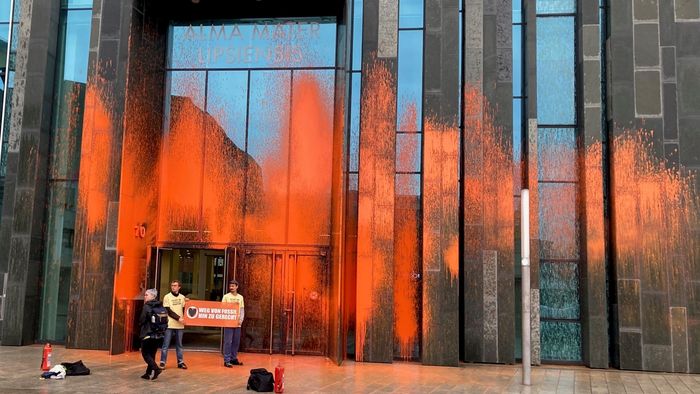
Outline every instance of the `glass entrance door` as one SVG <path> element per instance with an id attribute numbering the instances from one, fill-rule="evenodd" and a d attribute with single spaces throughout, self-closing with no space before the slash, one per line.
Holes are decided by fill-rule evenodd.
<path id="1" fill-rule="evenodd" d="M 193 300 L 218 301 L 223 297 L 226 267 L 225 252 L 221 250 L 181 248 L 160 248 L 159 261 L 158 289 L 160 299 L 170 291 L 170 283 L 174 280 L 178 280 L 182 283 L 180 293 Z M 186 326 L 183 338 L 183 344 L 186 348 L 195 349 L 219 350 L 221 345 L 221 329 L 217 327 Z"/>
<path id="2" fill-rule="evenodd" d="M 234 251 L 233 268 L 230 272 L 230 277 L 240 281 L 239 291 L 245 297 L 245 319 L 241 339 L 241 351 L 292 354 L 325 355 L 327 350 L 328 318 L 328 266 L 325 248 L 311 248 L 295 250 L 267 248 L 249 248 L 243 247 Z"/>

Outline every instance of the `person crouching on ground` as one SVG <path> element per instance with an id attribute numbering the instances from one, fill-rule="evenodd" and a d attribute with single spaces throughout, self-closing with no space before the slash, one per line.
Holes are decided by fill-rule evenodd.
<path id="1" fill-rule="evenodd" d="M 142 356 L 147 365 L 146 373 L 140 378 L 155 380 L 162 371 L 156 363 L 155 358 L 157 350 L 162 346 L 163 337 L 152 333 L 150 320 L 152 313 L 152 309 L 156 307 L 162 307 L 162 303 L 157 298 L 157 289 L 147 289 L 144 295 L 144 306 L 139 319 L 140 328 L 141 348 Z"/>
<path id="2" fill-rule="evenodd" d="M 224 341 L 223 345 L 224 351 L 224 366 L 230 368 L 234 365 L 243 365 L 243 363 L 238 360 L 237 356 L 240 343 L 241 327 L 244 317 L 244 300 L 242 295 L 238 294 L 238 282 L 232 279 L 229 283 L 229 292 L 222 297 L 222 302 L 233 303 L 239 303 L 239 326 L 234 328 L 228 327 L 224 327 Z"/>
<path id="3" fill-rule="evenodd" d="M 178 369 L 188 369 L 183 359 L 183 342 L 182 344 L 184 329 L 184 306 L 186 301 L 190 300 L 180 293 L 181 285 L 180 280 L 173 280 L 170 284 L 171 292 L 167 294 L 163 297 L 163 305 L 166 309 L 168 313 L 168 327 L 165 333 L 160 356 L 160 368 L 165 370 L 167 359 L 169 346 L 173 337 L 175 337 L 175 344 Z"/>

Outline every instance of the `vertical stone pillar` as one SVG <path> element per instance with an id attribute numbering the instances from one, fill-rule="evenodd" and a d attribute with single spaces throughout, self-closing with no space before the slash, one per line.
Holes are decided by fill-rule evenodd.
<path id="1" fill-rule="evenodd" d="M 398 38 L 398 0 L 365 0 L 363 12 L 363 41 L 360 150 L 359 171 L 357 276 L 356 361 L 392 362 L 393 357 L 393 321 L 394 226 L 395 178 L 396 86 Z"/>
<path id="2" fill-rule="evenodd" d="M 127 81 L 128 51 L 133 1 L 97 0 L 94 4 L 88 68 L 88 79 L 83 126 L 74 255 L 68 317 L 68 329 L 66 345 L 74 348 L 109 349 L 111 345 L 112 315 L 115 275 L 119 270 L 117 250 L 117 231 L 122 158 L 122 147 L 124 132 L 123 119 Z"/>
<path id="3" fill-rule="evenodd" d="M 514 219 L 512 171 L 512 4 L 510 0 L 475 0 L 466 2 L 464 12 L 465 39 L 464 48 L 464 90 L 463 175 L 462 182 L 464 218 L 464 300 L 465 338 L 464 359 L 469 361 L 514 363 Z"/>
<path id="4" fill-rule="evenodd" d="M 578 0 L 578 50 L 579 90 L 578 105 L 580 109 L 580 133 L 583 143 L 581 148 L 582 222 L 582 250 L 583 264 L 581 268 L 582 299 L 582 326 L 584 362 L 589 366 L 595 368 L 608 368 L 608 340 L 606 277 L 605 255 L 606 245 L 603 211 L 603 154 L 601 76 L 601 28 L 599 18 L 599 0 Z"/>
<path id="5" fill-rule="evenodd" d="M 430 0 L 425 2 L 425 32 L 423 106 L 424 117 L 423 138 L 422 218 L 423 303 L 422 312 L 422 360 L 424 364 L 457 366 L 459 359 L 459 177 L 459 73 L 459 5 L 457 0 Z"/>
<path id="6" fill-rule="evenodd" d="M 2 330 L 0 341 L 4 345 L 24 345 L 33 343 L 36 325 L 40 316 L 40 284 L 43 261 L 44 239 L 43 234 L 46 205 L 47 171 L 48 167 L 56 52 L 59 23 L 60 0 L 26 0 L 15 4 L 16 8 L 21 6 L 18 43 L 14 87 L 9 135 L 9 139 L 0 240 L 0 273 L 9 272 L 6 290 L 4 321 L 0 322 Z"/>

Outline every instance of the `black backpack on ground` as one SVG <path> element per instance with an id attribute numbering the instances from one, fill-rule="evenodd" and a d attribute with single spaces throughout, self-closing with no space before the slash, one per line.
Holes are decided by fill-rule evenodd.
<path id="1" fill-rule="evenodd" d="M 274 378 L 272 373 L 263 368 L 259 368 L 255 369 L 251 369 L 250 374 L 247 385 L 247 390 L 252 390 L 258 392 L 272 392 L 274 388 Z"/>
<path id="2" fill-rule="evenodd" d="M 81 359 L 79 361 L 71 363 L 67 362 L 61 363 L 66 369 L 66 376 L 81 376 L 90 374 L 90 369 L 85 366 Z"/>
<path id="3" fill-rule="evenodd" d="M 168 326 L 168 314 L 166 308 L 161 305 L 151 307 L 151 313 L 149 318 L 150 330 L 150 334 L 152 337 L 159 338 L 163 337 L 166 330 Z"/>

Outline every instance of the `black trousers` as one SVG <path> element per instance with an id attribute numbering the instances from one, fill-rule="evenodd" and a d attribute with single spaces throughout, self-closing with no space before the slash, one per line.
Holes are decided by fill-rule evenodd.
<path id="1" fill-rule="evenodd" d="M 151 374 L 151 372 L 159 368 L 155 360 L 156 353 L 161 347 L 163 342 L 163 338 L 156 339 L 152 338 L 142 339 L 141 349 L 141 353 L 143 358 L 147 365 L 146 374 Z"/>

